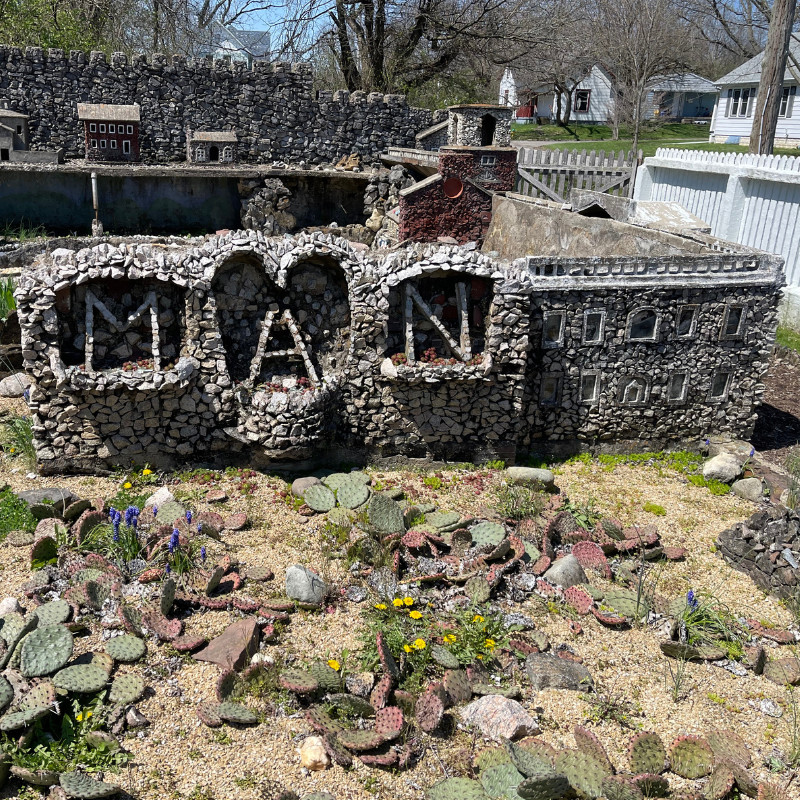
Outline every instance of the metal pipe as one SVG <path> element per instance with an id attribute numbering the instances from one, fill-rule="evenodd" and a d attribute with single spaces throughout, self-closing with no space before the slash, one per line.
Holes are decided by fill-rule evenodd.
<path id="1" fill-rule="evenodd" d="M 93 207 L 95 214 L 95 222 L 99 222 L 99 209 L 98 194 L 97 173 L 92 171 L 91 176 L 92 191 Z"/>

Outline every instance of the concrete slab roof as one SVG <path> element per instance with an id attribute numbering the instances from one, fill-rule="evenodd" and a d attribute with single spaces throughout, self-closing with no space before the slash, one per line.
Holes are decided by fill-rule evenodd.
<path id="1" fill-rule="evenodd" d="M 98 121 L 109 121 L 140 122 L 140 107 L 135 105 L 98 104 L 78 103 L 77 106 L 79 120 Z"/>

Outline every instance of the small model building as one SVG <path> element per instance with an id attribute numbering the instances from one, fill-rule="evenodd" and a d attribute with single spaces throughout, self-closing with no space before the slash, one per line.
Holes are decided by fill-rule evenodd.
<path id="1" fill-rule="evenodd" d="M 139 137 L 140 107 L 135 105 L 94 104 L 77 103 L 78 117 L 84 124 L 86 159 L 90 161 L 113 161 L 134 162 L 139 160 Z"/>
<path id="2" fill-rule="evenodd" d="M 52 151 L 39 150 L 33 151 L 28 150 L 30 140 L 28 123 L 29 117 L 24 114 L 0 107 L 0 162 L 25 163 L 63 163 L 63 149 Z"/>
<path id="3" fill-rule="evenodd" d="M 237 159 L 237 149 L 238 141 L 237 134 L 233 131 L 193 131 L 187 128 L 187 161 L 200 164 L 221 163 L 234 163 Z"/>

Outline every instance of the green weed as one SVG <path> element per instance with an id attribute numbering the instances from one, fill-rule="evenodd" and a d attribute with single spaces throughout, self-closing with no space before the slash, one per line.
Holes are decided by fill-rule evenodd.
<path id="1" fill-rule="evenodd" d="M 16 310 L 16 302 L 13 294 L 15 287 L 14 280 L 10 277 L 4 278 L 0 277 L 0 320 L 6 320 L 12 311 Z"/>
<path id="2" fill-rule="evenodd" d="M 800 352 L 800 334 L 787 326 L 779 325 L 777 329 L 776 338 L 776 343 L 780 346 L 799 352 Z"/>
<path id="3" fill-rule="evenodd" d="M 17 497 L 10 488 L 7 487 L 0 492 L 0 542 L 11 530 L 21 530 L 33 532 L 36 527 L 37 521 L 30 512 L 28 504 Z"/>
<path id="4" fill-rule="evenodd" d="M 643 505 L 643 510 L 654 515 L 659 516 L 666 516 L 666 511 L 664 507 L 653 503 L 648 502 Z"/>
<path id="5" fill-rule="evenodd" d="M 36 470 L 36 454 L 33 441 L 32 419 L 28 416 L 15 416 L 3 425 L 0 431 L 0 443 L 5 453 L 12 457 L 21 459 L 30 470 Z"/>
<path id="6" fill-rule="evenodd" d="M 707 488 L 712 495 L 721 496 L 730 493 L 731 489 L 729 485 L 720 481 L 713 479 L 707 479 L 699 474 L 694 475 L 689 475 L 688 479 L 693 485 L 704 488 Z"/>
<path id="7" fill-rule="evenodd" d="M 497 488 L 495 494 L 495 508 L 500 515 L 506 519 L 518 520 L 538 516 L 544 507 L 544 496 L 542 492 L 527 486 L 508 484 L 504 483 Z"/>

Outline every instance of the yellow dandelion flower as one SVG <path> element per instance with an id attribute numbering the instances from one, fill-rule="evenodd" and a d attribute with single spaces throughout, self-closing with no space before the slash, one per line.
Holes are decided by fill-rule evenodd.
<path id="1" fill-rule="evenodd" d="M 426 643 L 423 639 L 419 638 L 413 642 L 413 647 L 418 650 L 422 650 L 426 647 Z"/>
<path id="2" fill-rule="evenodd" d="M 78 713 L 76 716 L 76 720 L 79 722 L 82 722 L 84 718 L 83 714 L 82 713 Z"/>
<path id="3" fill-rule="evenodd" d="M 491 651 L 495 648 L 496 644 L 494 640 L 490 638 L 487 638 L 485 642 L 485 649 Z"/>
<path id="4" fill-rule="evenodd" d="M 336 671 L 339 671 L 340 667 L 340 666 L 339 662 L 335 659 L 330 659 L 327 663 L 330 668 Z"/>
<path id="5" fill-rule="evenodd" d="M 412 597 L 407 596 L 403 598 L 403 602 L 405 606 L 409 606 L 413 605 L 415 601 Z"/>
<path id="6" fill-rule="evenodd" d="M 376 604 L 375 604 L 374 608 L 382 611 L 387 609 L 387 608 L 386 604 L 380 603 Z"/>
<path id="7" fill-rule="evenodd" d="M 404 643 L 403 648 L 406 653 L 410 653 L 412 651 L 412 647 L 407 644 L 405 644 Z"/>
<path id="8" fill-rule="evenodd" d="M 456 642 L 457 638 L 454 634 L 448 634 L 443 637 L 443 641 L 446 643 L 451 644 L 455 642 Z"/>
<path id="9" fill-rule="evenodd" d="M 473 622 L 484 622 L 484 617 L 476 614 L 473 618 Z"/>
<path id="10" fill-rule="evenodd" d="M 419 610 L 414 610 L 409 613 L 409 617 L 412 619 L 417 620 L 421 619 L 423 615 L 422 614 Z"/>
<path id="11" fill-rule="evenodd" d="M 12 447 L 10 449 L 10 453 L 14 453 L 16 448 Z"/>
<path id="12" fill-rule="evenodd" d="M 142 472 L 143 477 L 144 476 L 147 476 L 152 474 L 152 470 L 148 469 L 144 469 Z"/>
<path id="13" fill-rule="evenodd" d="M 476 657 L 479 660 L 483 660 L 483 655 L 481 654 L 477 654 Z"/>
<path id="14" fill-rule="evenodd" d="M 128 481 L 124 483 L 123 486 L 124 489 L 128 489 L 132 488 L 132 483 Z"/>
<path id="15" fill-rule="evenodd" d="M 399 598 L 397 598 L 392 601 L 393 602 L 393 606 L 398 608 L 403 606 L 403 600 Z"/>

